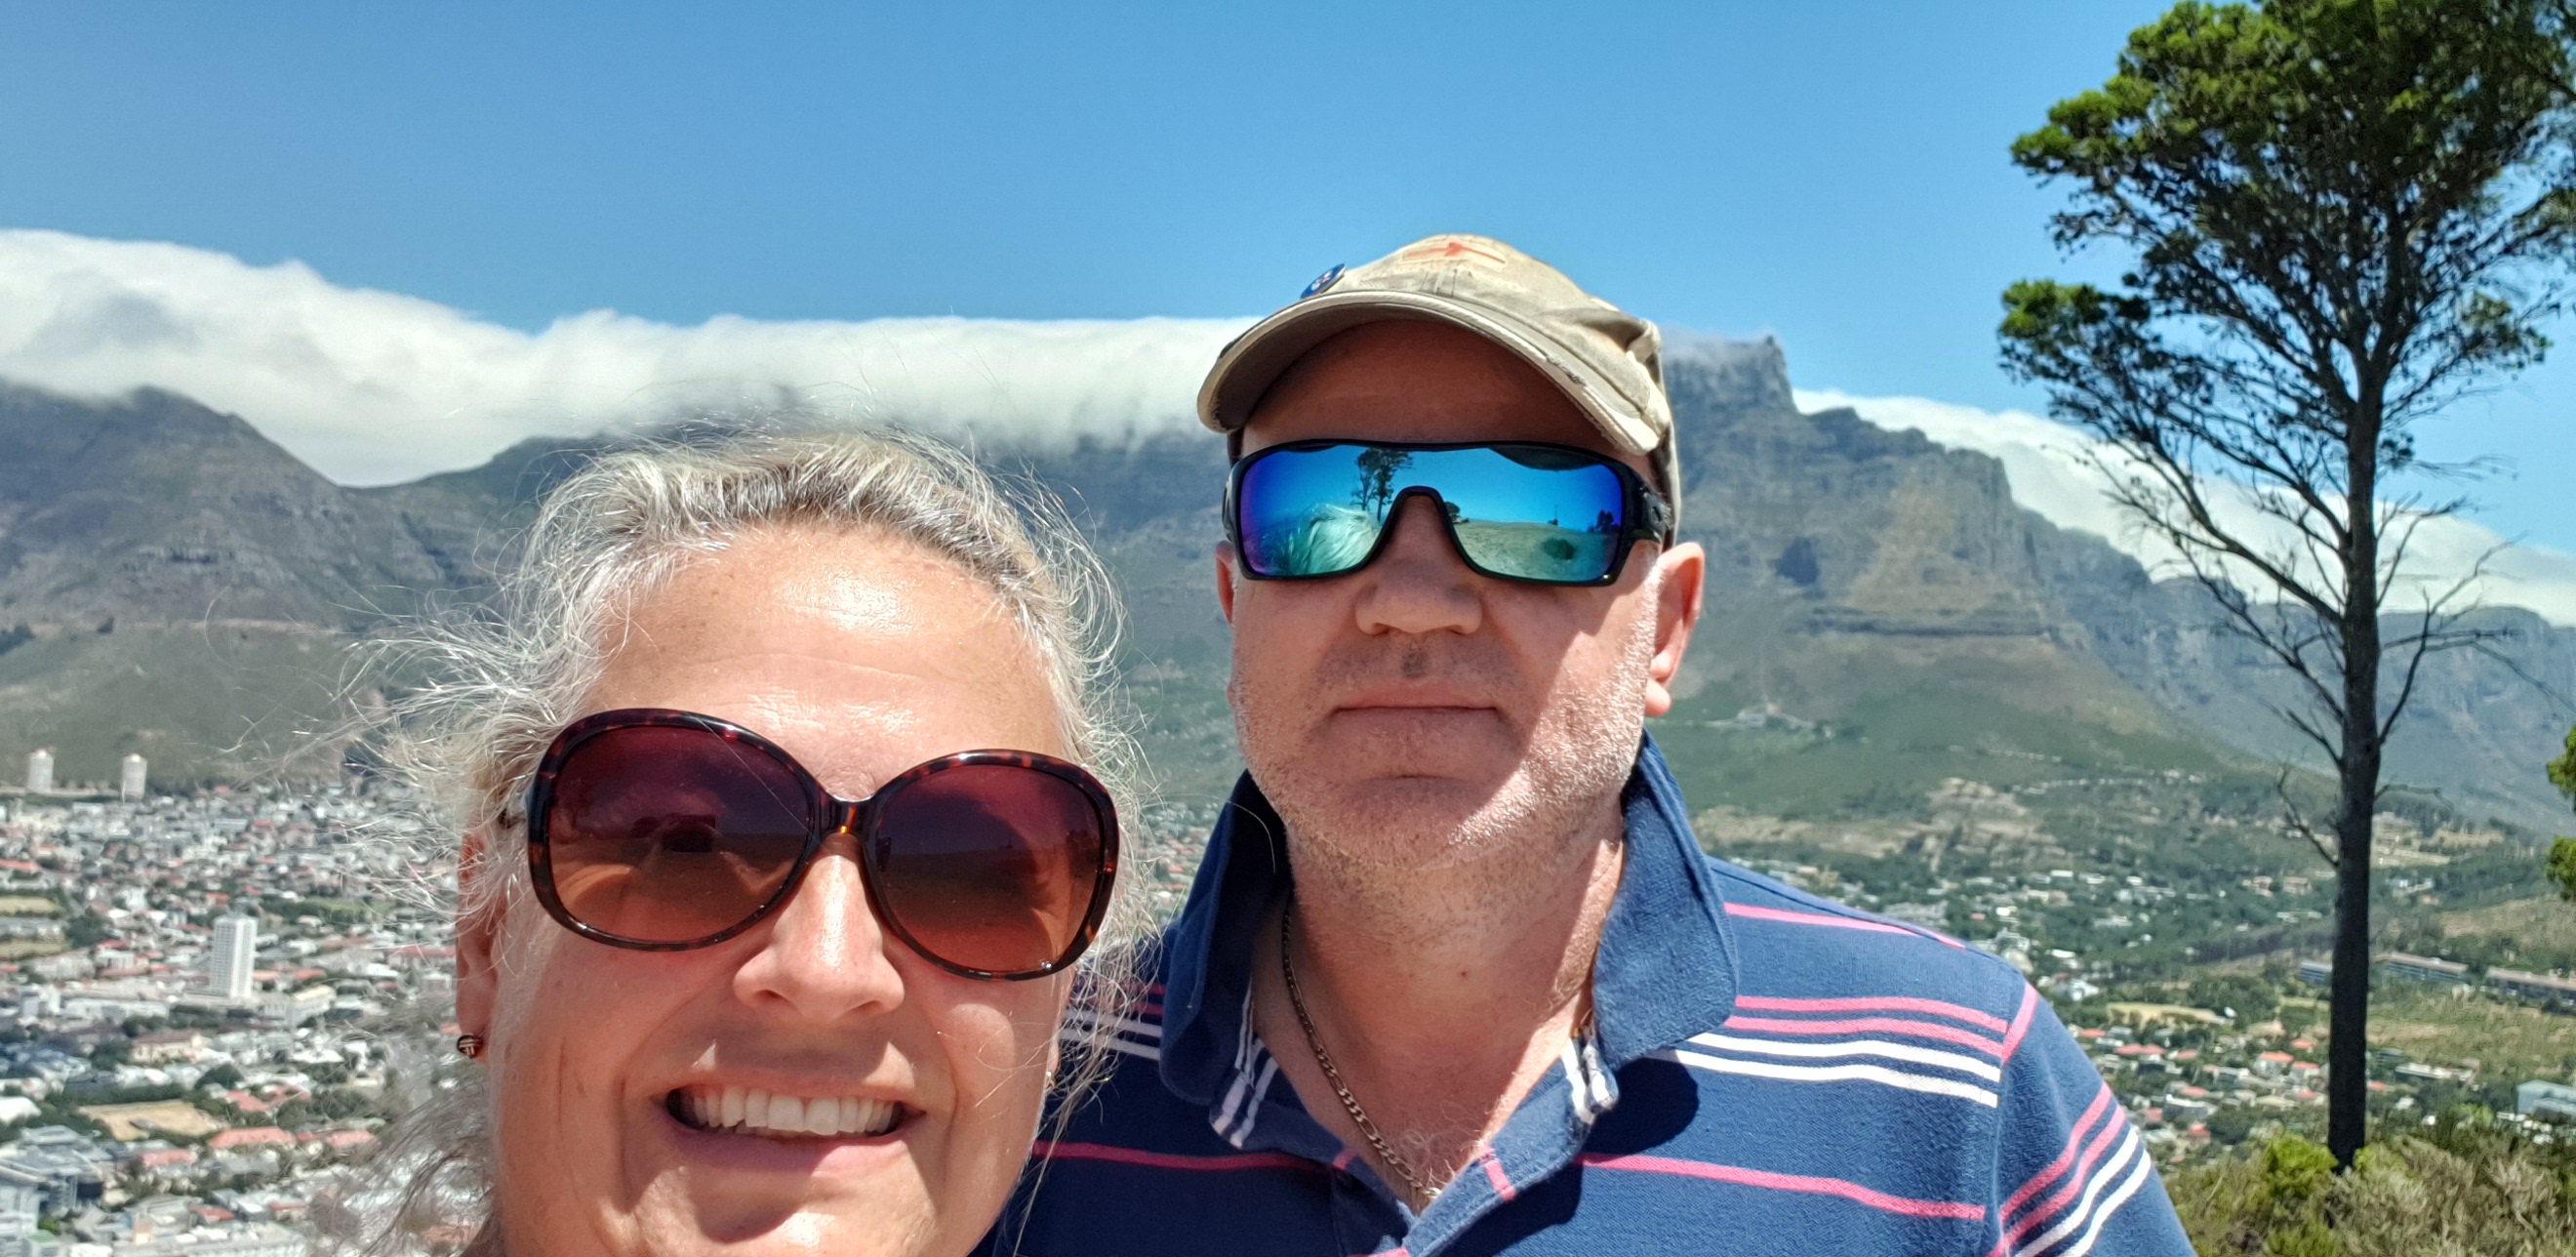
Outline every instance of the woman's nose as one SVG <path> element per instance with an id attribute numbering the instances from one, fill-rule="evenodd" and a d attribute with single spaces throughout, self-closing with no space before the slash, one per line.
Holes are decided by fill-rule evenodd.
<path id="1" fill-rule="evenodd" d="M 812 1022 L 828 1023 L 856 1013 L 883 1013 L 900 1005 L 905 995 L 903 980 L 888 958 L 889 938 L 869 907 L 853 839 L 837 834 L 817 856 L 795 893 L 770 921 L 758 951 L 741 968 L 736 982 L 750 1003 L 777 1002 Z"/>

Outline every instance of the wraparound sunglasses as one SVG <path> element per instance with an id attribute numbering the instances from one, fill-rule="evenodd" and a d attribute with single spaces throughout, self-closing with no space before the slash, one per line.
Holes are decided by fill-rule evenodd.
<path id="1" fill-rule="evenodd" d="M 1615 583 L 1636 540 L 1671 541 L 1672 513 L 1667 500 L 1632 469 L 1595 451 L 1543 443 L 1420 444 L 1319 440 L 1273 446 L 1236 461 L 1229 474 L 1225 505 L 1226 530 L 1247 575 L 1259 579 L 1324 579 L 1358 571 L 1380 554 L 1402 501 L 1417 494 L 1433 500 L 1455 549 L 1469 568 L 1491 578 L 1548 585 L 1593 586 Z"/>

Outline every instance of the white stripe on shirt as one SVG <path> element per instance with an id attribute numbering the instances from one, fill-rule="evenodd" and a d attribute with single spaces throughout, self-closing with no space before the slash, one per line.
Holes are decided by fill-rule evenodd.
<path id="1" fill-rule="evenodd" d="M 1874 1083 L 1901 1089 L 1961 1098 L 1992 1108 L 1999 1104 L 1994 1091 L 1952 1079 L 1927 1077 L 1872 1065 L 1802 1066 L 1733 1059 L 1672 1048 L 1656 1055 L 1687 1066 L 1714 1072 L 1801 1083 L 1857 1081 Z"/>
<path id="2" fill-rule="evenodd" d="M 2147 1164 L 2142 1142 L 2134 1127 L 2128 1127 L 2113 1156 L 2090 1173 L 2085 1190 L 2073 1209 L 2066 1214 L 2057 1225 L 2015 1249 L 2012 1257 L 2035 1257 L 2081 1227 L 2092 1213 L 2097 1197 L 2109 1182 L 2112 1175 L 2134 1157 L 2143 1164 Z"/>
<path id="3" fill-rule="evenodd" d="M 1815 1058 L 1856 1055 L 1876 1056 L 1971 1074 L 1992 1083 L 2000 1083 L 2001 1071 L 1998 1066 L 1960 1054 L 1874 1039 L 1827 1042 L 1769 1040 L 1708 1033 L 1693 1036 L 1691 1042 L 1708 1047 L 1767 1055 Z"/>

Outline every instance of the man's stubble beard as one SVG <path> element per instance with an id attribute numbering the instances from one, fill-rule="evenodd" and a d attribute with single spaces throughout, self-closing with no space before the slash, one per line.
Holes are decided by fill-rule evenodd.
<path id="1" fill-rule="evenodd" d="M 1227 690 L 1246 766 L 1288 828 L 1291 857 L 1300 883 L 1422 910 L 1426 892 L 1468 906 L 1501 906 L 1525 899 L 1602 837 L 1616 839 L 1616 800 L 1634 765 L 1643 730 L 1643 700 L 1654 651 L 1660 572 L 1648 578 L 1641 598 L 1647 613 L 1634 617 L 1607 682 L 1583 693 L 1552 696 L 1530 730 L 1508 777 L 1471 811 L 1429 802 L 1366 800 L 1346 797 L 1347 780 L 1317 769 L 1332 759 L 1328 748 L 1299 745 L 1307 735 L 1265 715 L 1262 686 L 1246 684 L 1239 665 Z M 1392 674 L 1418 677 L 1425 666 L 1448 678 L 1500 673 L 1491 662 L 1423 640 L 1372 639 L 1372 644 L 1327 660 L 1314 681 L 1290 683 L 1332 694 L 1340 682 Z M 1420 917 L 1429 926 L 1442 914 L 1435 911 Z"/>

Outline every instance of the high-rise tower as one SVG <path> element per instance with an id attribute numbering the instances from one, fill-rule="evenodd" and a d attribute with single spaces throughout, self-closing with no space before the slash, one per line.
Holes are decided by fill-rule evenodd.
<path id="1" fill-rule="evenodd" d="M 247 999 L 251 993 L 258 924 L 257 916 L 226 915 L 215 919 L 208 966 L 208 986 L 215 993 L 230 999 Z"/>

